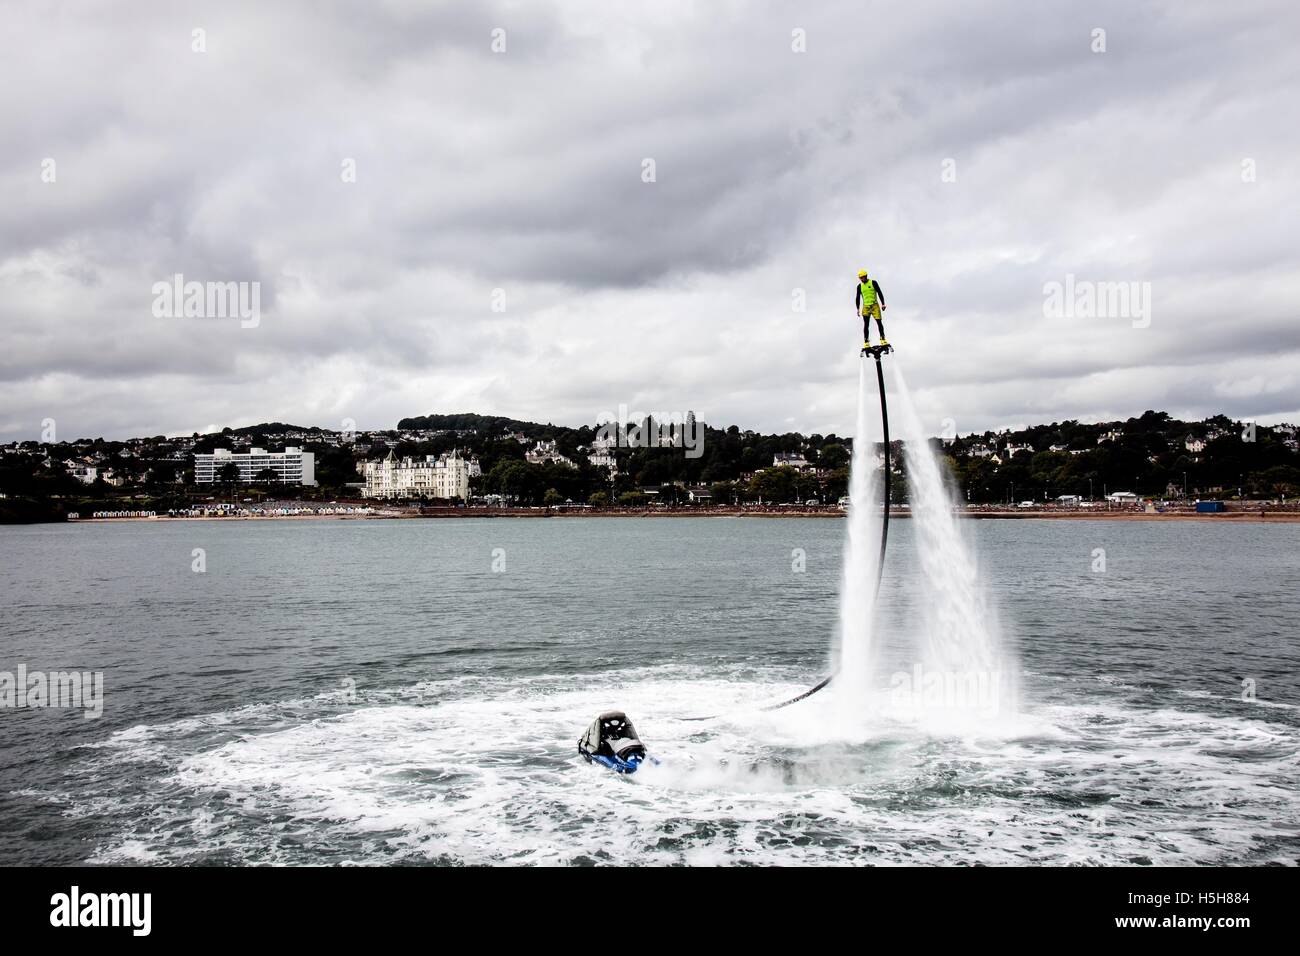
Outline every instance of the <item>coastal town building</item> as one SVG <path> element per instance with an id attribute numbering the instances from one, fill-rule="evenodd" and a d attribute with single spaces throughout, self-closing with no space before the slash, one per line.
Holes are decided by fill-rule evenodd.
<path id="1" fill-rule="evenodd" d="M 391 451 L 386 458 L 366 462 L 364 467 L 365 493 L 366 497 L 385 498 L 401 497 L 406 498 L 467 499 L 469 495 L 469 479 L 480 470 L 477 459 L 463 459 L 455 451 L 438 456 L 429 455 L 421 459 L 408 457 L 397 460 Z"/>
<path id="2" fill-rule="evenodd" d="M 602 449 L 596 450 L 587 456 L 587 460 L 592 466 L 608 468 L 611 476 L 617 476 L 618 472 L 616 459 L 612 451 Z"/>
<path id="3" fill-rule="evenodd" d="M 618 442 L 616 437 L 596 437 L 588 448 L 587 460 L 592 466 L 608 468 L 611 476 L 618 476 L 618 470 L 615 452 Z"/>
<path id="4" fill-rule="evenodd" d="M 810 464 L 802 453 L 796 452 L 779 452 L 774 455 L 773 462 L 773 467 L 778 467 L 782 466 L 791 467 L 801 470 L 808 468 Z"/>
<path id="5" fill-rule="evenodd" d="M 195 454 L 194 472 L 196 484 L 207 484 L 220 480 L 221 472 L 229 465 L 234 465 L 238 470 L 238 481 L 245 483 L 262 480 L 259 476 L 268 470 L 275 473 L 274 483 L 316 486 L 314 471 L 314 453 L 302 451 L 300 447 L 286 447 L 283 452 L 269 452 L 256 446 L 245 453 L 237 453 L 227 449 L 216 449 L 211 454 Z"/>
<path id="6" fill-rule="evenodd" d="M 542 464 L 548 462 L 552 462 L 569 467 L 576 467 L 573 462 L 558 451 L 557 444 L 555 440 L 545 441 L 539 440 L 534 447 L 525 453 L 525 460 L 532 464 Z"/>

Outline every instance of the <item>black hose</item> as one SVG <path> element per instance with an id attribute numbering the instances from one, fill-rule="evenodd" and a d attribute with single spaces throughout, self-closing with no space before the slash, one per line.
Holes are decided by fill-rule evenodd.
<path id="1" fill-rule="evenodd" d="M 872 352 L 876 365 L 882 418 L 884 450 L 882 532 L 874 603 L 878 599 L 882 583 L 888 535 L 888 528 L 891 500 L 891 452 L 886 392 L 881 359 L 884 349 L 878 345 Z M 762 711 L 774 711 L 795 704 L 812 696 L 828 686 L 836 675 L 832 673 L 811 688 L 792 698 L 779 703 L 758 708 Z M 710 720 L 722 715 L 683 718 L 689 721 Z"/>

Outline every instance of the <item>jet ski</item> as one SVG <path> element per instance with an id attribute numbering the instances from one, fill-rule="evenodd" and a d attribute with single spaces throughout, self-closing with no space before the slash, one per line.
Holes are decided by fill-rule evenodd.
<path id="1" fill-rule="evenodd" d="M 632 724 L 624 713 L 619 711 L 610 711 L 601 714 L 594 720 L 578 743 L 578 753 L 589 763 L 596 763 L 619 773 L 632 774 L 647 759 L 658 763 L 648 756 L 646 748 L 638 738 Z"/>

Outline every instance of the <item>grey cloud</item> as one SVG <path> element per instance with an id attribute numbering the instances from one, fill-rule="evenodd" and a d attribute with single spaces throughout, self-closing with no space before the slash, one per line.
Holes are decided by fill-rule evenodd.
<path id="1" fill-rule="evenodd" d="M 1207 369 L 1296 354 L 1294 226 L 1282 213 L 1300 198 L 1291 162 L 1300 134 L 1279 120 L 1296 98 L 1289 45 L 1298 14 L 1280 2 L 1256 12 L 1175 4 L 915 4 L 893 9 L 838 3 L 707 9 L 672 3 L 638 11 L 578 4 L 392 4 L 358 7 L 236 4 L 205 11 L 161 3 L 69 12 L 54 31 L 37 7 L 20 7 L 0 43 L 0 320 L 0 437 L 31 436 L 47 413 L 80 423 L 86 433 L 153 433 L 213 422 L 332 419 L 341 400 L 372 426 L 447 407 L 576 422 L 640 395 L 648 408 L 695 408 L 710 421 L 773 429 L 851 430 L 855 321 L 848 311 L 854 267 L 867 262 L 888 290 L 887 325 L 923 402 L 959 403 L 970 424 L 1137 413 L 1167 400 L 1189 413 L 1281 414 L 1300 405 L 1293 383 L 1277 370 L 1255 396 L 1217 394 Z M 147 311 L 150 284 L 179 271 L 188 278 L 261 281 L 266 317 L 257 331 L 159 321 Z M 1070 272 L 1087 279 L 1152 281 L 1158 310 L 1151 330 L 1044 321 L 1041 286 Z M 58 159 L 58 184 L 39 182 L 42 157 Z M 208 54 L 188 50 L 193 26 L 208 29 Z M 1087 48 L 1094 25 L 1108 29 L 1108 53 Z M 1259 182 L 1240 182 L 1241 158 L 1258 159 Z M 809 312 L 790 312 L 791 287 L 807 289 Z M 491 54 L 489 31 L 506 28 L 508 53 Z M 939 162 L 957 159 L 958 183 L 939 182 Z M 792 28 L 808 30 L 808 53 L 790 52 Z M 640 182 L 641 158 L 657 160 L 658 183 Z M 357 159 L 358 182 L 340 182 L 342 158 Z M 507 289 L 507 313 L 489 310 L 494 287 Z M 1109 399 L 1091 388 L 1098 376 L 1118 383 Z"/>

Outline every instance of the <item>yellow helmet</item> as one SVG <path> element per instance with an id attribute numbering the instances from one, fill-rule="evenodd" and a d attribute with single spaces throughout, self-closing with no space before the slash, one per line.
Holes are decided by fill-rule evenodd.
<path id="1" fill-rule="evenodd" d="M 864 268 L 858 272 L 859 279 L 865 279 L 869 276 L 867 270 Z"/>

